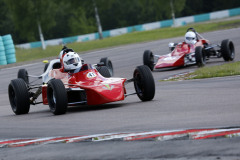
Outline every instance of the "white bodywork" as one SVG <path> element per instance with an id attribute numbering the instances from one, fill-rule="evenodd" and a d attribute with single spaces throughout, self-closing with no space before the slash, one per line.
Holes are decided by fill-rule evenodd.
<path id="1" fill-rule="evenodd" d="M 51 60 L 46 70 L 42 75 L 38 76 L 38 78 L 42 78 L 42 82 L 45 83 L 49 82 L 48 81 L 52 79 L 53 78 L 49 76 L 49 72 L 53 69 L 53 65 L 57 63 L 60 63 L 60 59 L 53 59 L 55 60 Z M 30 76 L 33 77 L 35 76 Z"/>

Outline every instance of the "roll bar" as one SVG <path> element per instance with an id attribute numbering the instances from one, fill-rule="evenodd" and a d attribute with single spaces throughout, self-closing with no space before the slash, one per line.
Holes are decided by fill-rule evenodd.
<path id="1" fill-rule="evenodd" d="M 187 32 L 191 30 L 192 31 L 197 35 L 197 40 L 202 39 L 204 39 L 204 37 L 203 37 L 197 32 L 196 31 L 194 28 L 191 27 L 187 29 Z"/>

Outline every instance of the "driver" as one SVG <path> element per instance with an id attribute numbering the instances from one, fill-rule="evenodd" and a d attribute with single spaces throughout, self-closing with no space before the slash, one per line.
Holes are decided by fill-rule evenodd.
<path id="1" fill-rule="evenodd" d="M 49 76 L 56 79 L 63 79 L 68 76 L 69 72 L 70 74 L 79 72 L 83 64 L 83 60 L 79 57 L 78 53 L 75 52 L 71 49 L 66 48 L 68 47 L 64 47 L 61 51 L 59 55 L 61 66 L 61 68 L 59 69 L 53 69 L 49 72 Z"/>
<path id="2" fill-rule="evenodd" d="M 73 73 L 80 70 L 82 66 L 82 61 L 78 54 L 78 53 L 71 51 L 69 52 L 64 54 L 62 58 L 63 67 L 65 72 L 68 72 Z"/>
<path id="3" fill-rule="evenodd" d="M 80 70 L 82 66 L 84 61 L 80 57 L 78 54 L 79 53 L 74 52 L 73 49 L 70 49 L 65 46 L 64 46 L 60 52 L 59 56 L 62 67 L 60 69 L 61 72 L 67 72 L 74 73 L 77 69 L 78 71 Z"/>
<path id="4" fill-rule="evenodd" d="M 196 34 L 194 32 L 190 31 L 188 31 L 185 35 L 185 41 L 187 44 L 191 44 L 194 45 L 197 41 Z"/>

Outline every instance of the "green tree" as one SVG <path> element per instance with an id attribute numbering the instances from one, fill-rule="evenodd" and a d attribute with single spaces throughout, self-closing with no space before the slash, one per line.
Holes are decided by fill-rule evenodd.
<path id="1" fill-rule="evenodd" d="M 92 0 L 0 0 L 0 15 L 1 19 L 0 24 L 0 35 L 8 34 L 11 33 L 14 39 L 15 43 L 19 43 L 39 41 L 38 24 L 40 22 L 42 29 L 45 39 L 52 39 L 73 36 L 95 32 L 97 32 L 97 28 L 94 11 L 93 2 Z M 172 19 L 170 3 L 170 0 L 95 0 L 98 10 L 103 30 L 108 30 L 123 27 L 158 21 Z M 197 14 L 206 13 L 214 11 L 239 7 L 240 5 L 240 0 L 210 0 L 172 0 L 176 18 L 186 16 Z"/>
<path id="2" fill-rule="evenodd" d="M 56 23 L 49 31 L 48 29 L 47 36 L 48 36 L 52 38 L 58 38 L 70 36 L 74 36 L 84 34 L 95 32 L 97 31 L 96 23 L 95 21 L 94 12 L 93 8 L 92 1 L 88 0 L 70 0 L 72 1 L 66 0 L 52 0 L 56 5 L 58 7 L 54 8 L 54 9 L 56 13 L 54 18 Z"/>
<path id="3" fill-rule="evenodd" d="M 227 0 L 229 1 L 223 0 L 190 0 L 186 0 L 186 4 L 183 10 L 180 15 L 183 16 L 189 16 L 198 14 L 207 13 L 220 10 L 235 8 L 240 7 L 240 1 L 238 0 Z"/>
<path id="4" fill-rule="evenodd" d="M 12 16 L 12 19 L 15 25 L 16 30 L 24 41 L 35 41 L 39 39 L 38 32 L 38 25 L 39 23 L 43 31 L 50 29 L 55 24 L 54 17 L 55 13 L 54 12 L 55 4 L 50 1 L 42 0 L 23 0 L 19 1 L 13 0 L 5 0 L 6 3 L 9 9 Z"/>
<path id="5" fill-rule="evenodd" d="M 9 14 L 9 9 L 6 4 L 4 0 L 0 0 L 0 12 L 1 10 L 0 15 L 1 18 L 0 23 L 0 34 L 1 36 L 6 34 L 13 33 L 15 28 L 14 29 L 14 24 L 11 17 L 11 14 Z"/>
<path id="6" fill-rule="evenodd" d="M 171 19 L 171 15 L 170 0 L 130 0 L 126 1 L 118 0 L 108 0 L 106 4 L 106 0 L 97 0 L 99 8 L 100 15 L 102 22 L 103 28 L 104 30 L 122 27 L 146 23 L 163 20 L 170 19 Z M 185 0 L 174 0 L 173 2 L 176 16 L 179 16 L 185 5 Z"/>
<path id="7" fill-rule="evenodd" d="M 71 35 L 76 35 L 83 34 L 92 33 L 97 31 L 97 27 L 95 17 L 94 11 L 94 7 L 92 1 L 93 0 L 72 0 L 70 4 L 71 5 L 71 9 L 69 10 L 70 16 L 68 21 L 70 25 L 69 26 Z"/>

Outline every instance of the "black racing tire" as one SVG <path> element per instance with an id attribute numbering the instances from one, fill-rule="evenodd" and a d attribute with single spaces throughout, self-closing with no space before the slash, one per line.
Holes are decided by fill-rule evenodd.
<path id="1" fill-rule="evenodd" d="M 111 77 L 111 74 L 109 70 L 106 66 L 100 66 L 96 68 L 100 74 L 104 77 L 109 78 Z"/>
<path id="2" fill-rule="evenodd" d="M 16 78 L 20 78 L 24 80 L 26 84 L 29 84 L 29 80 L 28 73 L 26 69 L 19 69 L 18 73 L 18 77 Z"/>
<path id="3" fill-rule="evenodd" d="M 67 92 L 63 83 L 60 79 L 53 79 L 48 83 L 47 92 L 47 96 L 49 107 L 51 111 L 54 115 L 58 115 L 65 114 L 67 110 L 68 102 L 67 96 Z"/>
<path id="4" fill-rule="evenodd" d="M 235 57 L 235 50 L 233 42 L 228 39 L 224 40 L 221 42 L 221 52 L 224 60 L 227 61 L 233 61 Z"/>
<path id="5" fill-rule="evenodd" d="M 154 68 L 154 58 L 153 54 L 150 50 L 146 50 L 145 52 L 144 50 L 143 59 L 143 64 L 149 67 L 152 72 Z"/>
<path id="6" fill-rule="evenodd" d="M 205 66 L 206 62 L 206 57 L 203 51 L 203 48 L 201 46 L 197 46 L 195 49 L 195 55 L 196 63 L 198 67 L 202 67 Z"/>
<path id="7" fill-rule="evenodd" d="M 44 67 L 44 68 L 43 72 L 44 74 L 47 69 L 49 65 L 49 63 L 46 63 Z"/>
<path id="8" fill-rule="evenodd" d="M 153 99 L 155 95 L 155 84 L 153 76 L 148 66 L 144 65 L 136 67 L 136 68 L 133 75 L 134 79 L 134 86 L 137 94 L 140 100 L 145 101 L 149 101 Z"/>
<path id="9" fill-rule="evenodd" d="M 10 104 L 13 111 L 16 115 L 25 114 L 29 113 L 30 105 L 30 99 L 28 90 L 27 85 L 23 79 L 20 78 L 18 79 L 11 80 L 11 81 L 8 87 L 8 92 Z"/>
<path id="10" fill-rule="evenodd" d="M 103 62 L 104 63 L 104 67 L 105 66 L 108 68 L 111 75 L 111 78 L 114 74 L 113 65 L 111 61 L 111 60 L 106 57 L 100 59 L 100 63 Z"/>

